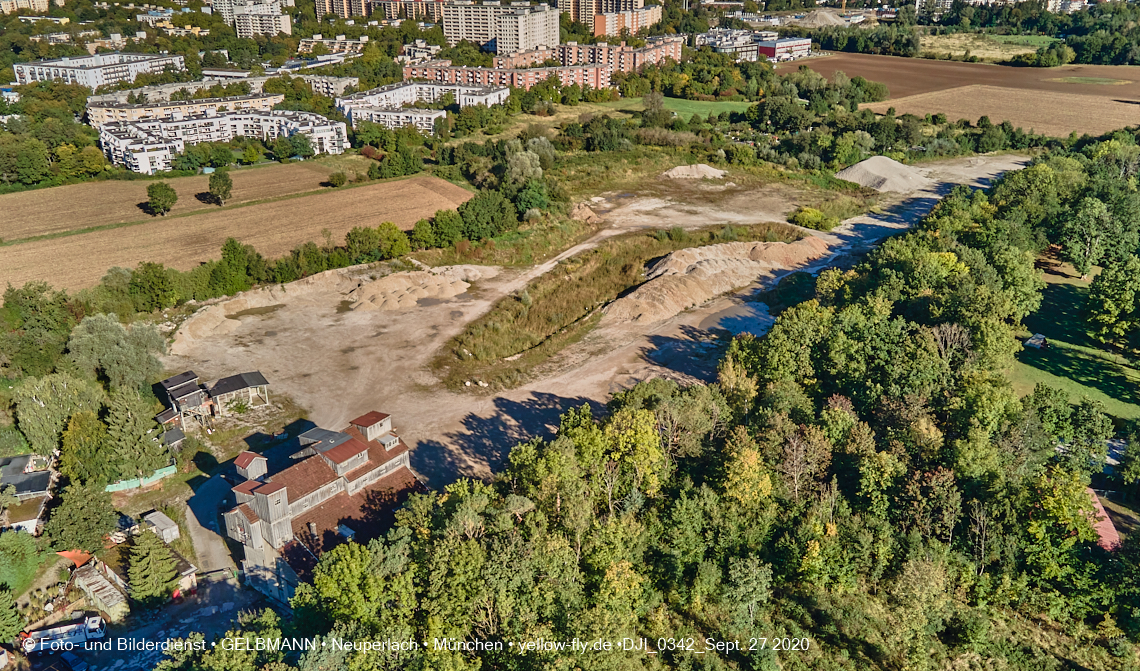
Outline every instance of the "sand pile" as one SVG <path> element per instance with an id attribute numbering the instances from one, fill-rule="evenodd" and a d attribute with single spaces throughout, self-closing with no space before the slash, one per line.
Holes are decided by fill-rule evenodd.
<path id="1" fill-rule="evenodd" d="M 694 164 L 696 165 L 679 166 L 675 167 L 670 170 L 665 172 L 662 176 L 672 179 L 720 179 L 727 175 L 725 171 L 714 168 L 706 164 Z"/>
<path id="2" fill-rule="evenodd" d="M 570 215 L 571 219 L 583 221 L 590 224 L 600 223 L 601 219 L 593 210 L 584 203 L 578 203 L 573 208 Z"/>
<path id="3" fill-rule="evenodd" d="M 774 276 L 778 272 L 802 267 L 829 254 L 828 244 L 818 237 L 807 237 L 794 243 L 735 242 L 681 250 L 667 256 L 652 267 L 647 275 L 647 281 L 634 291 L 607 307 L 605 320 L 612 323 L 661 321 L 722 294 Z"/>
<path id="4" fill-rule="evenodd" d="M 884 192 L 906 193 L 932 186 L 933 182 L 925 177 L 915 169 L 883 156 L 875 156 L 836 173 L 836 177 Z"/>
<path id="5" fill-rule="evenodd" d="M 497 275 L 497 268 L 477 266 L 453 266 L 431 271 L 416 271 L 396 273 L 365 284 L 349 292 L 348 300 L 352 301 L 351 310 L 395 310 L 415 307 L 420 299 L 448 299 L 466 292 L 471 282 Z"/>
<path id="6" fill-rule="evenodd" d="M 801 26 L 810 27 L 841 26 L 847 24 L 842 18 L 832 13 L 819 10 L 815 10 L 807 14 L 804 19 L 794 21 L 794 23 Z"/>

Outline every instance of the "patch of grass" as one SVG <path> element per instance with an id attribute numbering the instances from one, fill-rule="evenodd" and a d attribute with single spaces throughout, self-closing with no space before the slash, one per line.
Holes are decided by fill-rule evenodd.
<path id="1" fill-rule="evenodd" d="M 1055 37 L 1039 35 L 989 35 L 988 39 L 1004 44 L 1009 44 L 1023 46 L 1028 46 L 1036 48 L 1046 47 L 1061 40 Z"/>
<path id="2" fill-rule="evenodd" d="M 1020 394 L 1029 394 L 1037 382 L 1043 382 L 1066 392 L 1075 403 L 1082 395 L 1103 402 L 1108 413 L 1121 420 L 1140 419 L 1140 373 L 1127 358 L 1106 350 L 1089 332 L 1085 311 L 1089 283 L 1076 279 L 1075 272 L 1065 266 L 1051 265 L 1045 275 L 1046 284 L 1040 309 L 1023 320 L 1028 331 L 1024 336 L 1041 332 L 1050 343 L 1047 349 L 1026 348 L 1016 356 L 1017 360 L 1009 374 L 1015 390 Z"/>
<path id="3" fill-rule="evenodd" d="M 1124 85 L 1132 83 L 1128 80 L 1096 77 L 1071 76 L 1051 79 L 1048 81 L 1053 81 L 1065 83 L 1101 85 Z"/>
<path id="4" fill-rule="evenodd" d="M 663 99 L 665 109 L 674 112 L 687 121 L 695 114 L 699 114 L 706 119 L 710 113 L 720 114 L 724 112 L 734 112 L 743 113 L 753 103 L 732 101 L 696 101 L 667 97 Z M 639 111 L 644 109 L 643 98 L 624 98 L 617 101 L 601 103 L 601 106 L 620 111 Z"/>
<path id="5" fill-rule="evenodd" d="M 423 263 L 433 266 L 464 264 L 475 264 L 505 266 L 530 266 L 554 255 L 584 239 L 594 232 L 594 227 L 578 220 L 545 217 L 518 230 L 481 243 L 426 250 L 414 253 L 411 257 Z"/>
<path id="6" fill-rule="evenodd" d="M 1140 512 L 1134 502 L 1131 507 L 1123 503 L 1101 496 L 1100 500 L 1106 511 L 1123 540 L 1130 535 L 1140 532 Z"/>
<path id="7" fill-rule="evenodd" d="M 689 231 L 678 228 L 667 232 L 633 233 L 609 239 L 598 246 L 567 259 L 514 295 L 505 297 L 448 343 L 431 364 L 450 389 L 462 389 L 467 381 L 486 382 L 492 390 L 514 387 L 526 381 L 536 367 L 590 331 L 600 319 L 599 310 L 624 292 L 642 282 L 646 263 L 676 250 L 734 240 L 791 241 L 803 237 L 792 228 L 779 224 L 756 224 L 749 226 L 719 226 Z"/>

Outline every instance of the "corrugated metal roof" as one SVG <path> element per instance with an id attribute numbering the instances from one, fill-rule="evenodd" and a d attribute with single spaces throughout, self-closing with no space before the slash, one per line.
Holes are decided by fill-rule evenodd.
<path id="1" fill-rule="evenodd" d="M 252 494 L 253 490 L 264 484 L 256 480 L 248 480 L 232 488 L 231 491 L 244 494 Z"/>
<path id="2" fill-rule="evenodd" d="M 236 457 L 234 462 L 237 467 L 243 468 L 247 468 L 257 459 L 267 459 L 264 456 L 250 451 L 243 451 Z"/>
<path id="3" fill-rule="evenodd" d="M 310 446 L 317 452 L 324 452 L 340 444 L 348 441 L 350 437 L 347 433 L 334 431 L 318 427 L 316 427 L 299 435 L 300 444 Z"/>
<path id="4" fill-rule="evenodd" d="M 360 427 L 370 427 L 390 417 L 390 415 L 377 411 L 372 411 L 351 421 L 350 424 Z"/>
<path id="5" fill-rule="evenodd" d="M 252 387 L 264 386 L 269 384 L 260 371 L 253 371 L 223 378 L 217 381 L 210 390 L 210 394 L 214 396 L 226 394 Z"/>

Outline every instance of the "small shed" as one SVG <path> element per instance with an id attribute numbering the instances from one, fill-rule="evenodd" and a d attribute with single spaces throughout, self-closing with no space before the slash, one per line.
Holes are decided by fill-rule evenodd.
<path id="1" fill-rule="evenodd" d="M 106 614 L 109 621 L 115 623 L 122 621 L 129 613 L 130 609 L 125 595 L 99 568 L 99 562 L 90 562 L 74 572 L 75 583 L 82 590 L 89 601 L 96 608 Z"/>
<path id="2" fill-rule="evenodd" d="M 238 474 L 248 480 L 256 480 L 266 475 L 267 471 L 267 458 L 259 454 L 249 451 L 242 451 L 235 459 L 235 464 Z"/>
<path id="3" fill-rule="evenodd" d="M 1027 340 L 1024 344 L 1027 347 L 1031 347 L 1039 349 L 1047 348 L 1048 346 L 1046 338 L 1043 334 L 1035 334 Z"/>
<path id="4" fill-rule="evenodd" d="M 143 516 L 144 521 L 150 530 L 156 533 L 164 542 L 169 544 L 180 537 L 180 531 L 178 525 L 170 518 L 164 514 L 158 511 L 153 511 Z"/>
<path id="5" fill-rule="evenodd" d="M 215 412 L 220 416 L 224 416 L 231 405 L 237 403 L 245 403 L 250 407 L 260 404 L 265 405 L 269 404 L 268 391 L 268 381 L 260 371 L 253 371 L 227 377 L 220 379 L 210 388 L 209 393 L 215 407 Z"/>

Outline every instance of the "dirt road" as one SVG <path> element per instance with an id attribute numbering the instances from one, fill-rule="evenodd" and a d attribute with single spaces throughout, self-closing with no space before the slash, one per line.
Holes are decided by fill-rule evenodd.
<path id="1" fill-rule="evenodd" d="M 558 261 L 630 228 L 708 225 L 737 216 L 738 211 L 714 212 L 704 205 L 687 214 L 682 204 L 638 206 L 638 196 L 612 195 L 598 205 L 611 225 L 590 240 L 526 272 L 505 272 L 492 279 L 476 282 L 467 293 L 445 301 L 424 301 L 415 309 L 387 312 L 338 312 L 341 294 L 309 295 L 285 301 L 279 310 L 241 318 L 241 327 L 230 334 L 195 343 L 183 356 L 168 357 L 167 368 L 190 367 L 206 379 L 254 369 L 261 370 L 275 388 L 310 410 L 310 418 L 321 426 L 338 429 L 350 419 L 375 408 L 391 414 L 404 439 L 413 446 L 412 465 L 430 486 L 439 487 L 459 477 L 486 477 L 500 465 L 514 443 L 554 428 L 559 415 L 571 406 L 603 403 L 613 392 L 654 376 L 706 380 L 715 366 L 717 348 L 712 330 L 726 325 L 763 323 L 740 311 L 753 287 L 722 297 L 657 324 L 628 324 L 600 329 L 558 356 L 549 367 L 549 375 L 522 388 L 492 396 L 444 390 L 426 367 L 436 351 L 497 300 L 555 266 Z M 837 254 L 863 247 L 914 224 L 956 182 L 985 187 L 997 174 L 1023 166 L 1024 157 L 999 156 L 948 161 L 925 168 L 937 186 L 886 202 L 881 213 L 853 218 L 828 234 L 809 231 L 833 242 Z M 739 207 L 748 207 L 746 195 L 728 194 Z"/>

